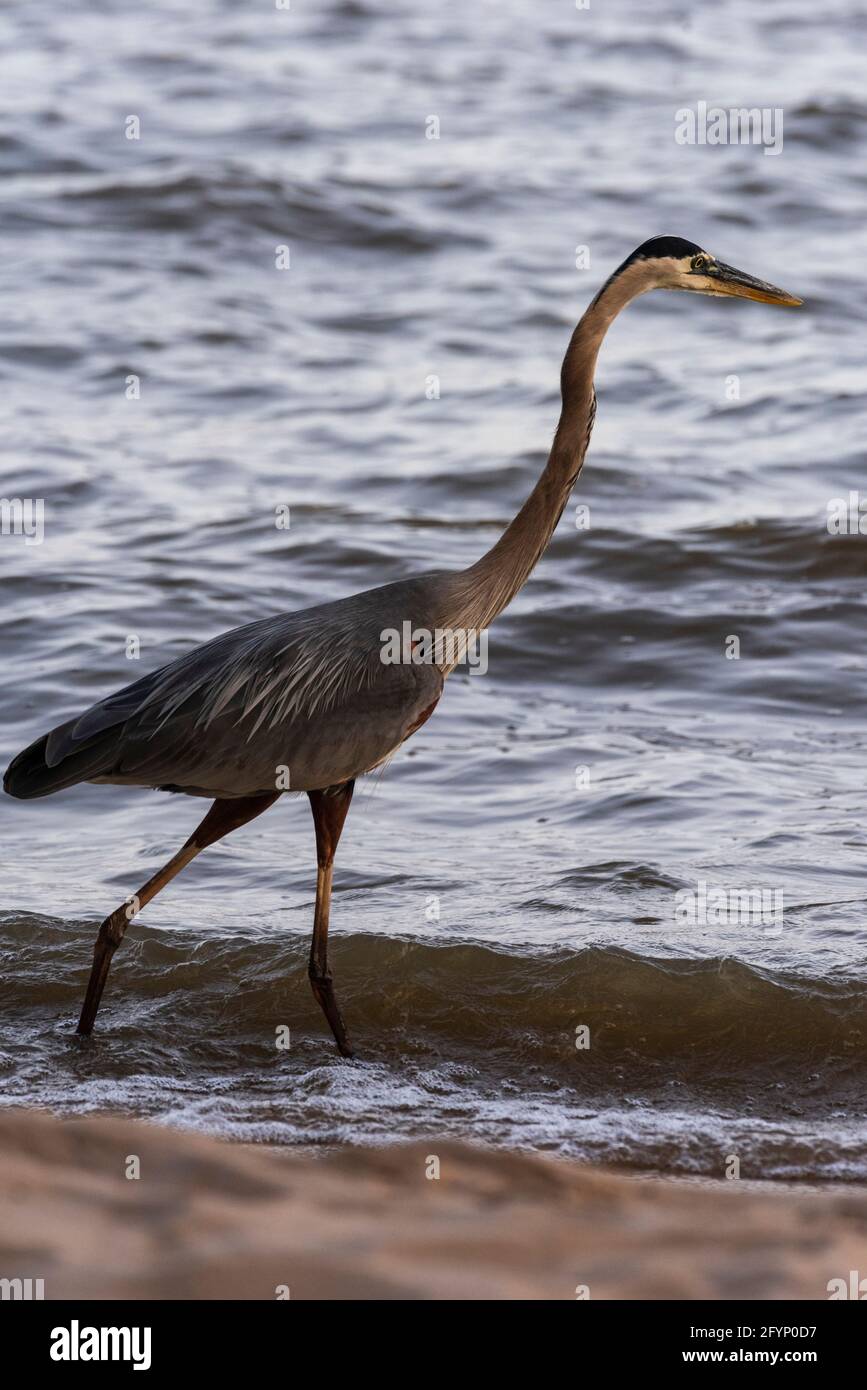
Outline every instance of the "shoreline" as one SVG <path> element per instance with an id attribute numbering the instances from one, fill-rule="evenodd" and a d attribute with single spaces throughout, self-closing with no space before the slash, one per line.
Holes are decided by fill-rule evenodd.
<path id="1" fill-rule="evenodd" d="M 206 1137 L 134 1120 L 108 1118 L 60 1119 L 39 1111 L 9 1108 L 0 1114 L 0 1278 L 43 1279 L 46 1299 L 484 1299 L 827 1299 L 829 1280 L 845 1279 L 862 1264 L 867 1224 L 867 1188 L 846 1184 L 830 1191 L 738 1181 L 629 1175 L 568 1160 L 494 1150 L 451 1141 L 339 1150 L 312 1156 Z"/>

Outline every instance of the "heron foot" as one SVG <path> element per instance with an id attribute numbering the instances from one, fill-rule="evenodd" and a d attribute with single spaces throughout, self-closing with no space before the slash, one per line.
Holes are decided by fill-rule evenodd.
<path id="1" fill-rule="evenodd" d="M 128 919 L 124 905 L 105 919 L 101 925 L 94 948 L 94 958 L 85 998 L 76 1031 L 77 1035 L 87 1036 L 91 1034 L 115 950 L 122 940 Z"/>
<path id="2" fill-rule="evenodd" d="M 329 972 L 321 973 L 310 967 L 309 976 L 313 994 L 323 1011 L 331 1029 L 340 1055 L 346 1058 L 352 1058 L 355 1054 L 349 1040 L 345 1024 L 335 996 L 332 976 Z"/>

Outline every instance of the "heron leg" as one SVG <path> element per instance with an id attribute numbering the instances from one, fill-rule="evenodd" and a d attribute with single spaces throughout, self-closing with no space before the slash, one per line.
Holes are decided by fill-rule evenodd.
<path id="1" fill-rule="evenodd" d="M 215 800 L 203 820 L 182 847 L 133 897 L 128 899 L 102 922 L 95 945 L 93 965 L 77 1030 L 78 1034 L 89 1035 L 93 1027 L 114 952 L 124 936 L 128 922 L 205 848 L 254 818 L 270 807 L 281 793 L 275 792 L 244 798 Z"/>
<path id="2" fill-rule="evenodd" d="M 354 1055 L 336 998 L 327 957 L 327 942 L 334 856 L 352 796 L 354 779 L 324 791 L 312 791 L 308 793 L 314 820 L 317 852 L 317 885 L 312 945 L 308 972 L 314 996 L 322 1009 L 331 1028 L 340 1054 L 346 1058 Z"/>

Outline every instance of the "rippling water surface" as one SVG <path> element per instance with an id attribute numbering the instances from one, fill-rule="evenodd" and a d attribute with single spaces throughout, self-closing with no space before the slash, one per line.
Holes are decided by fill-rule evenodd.
<path id="1" fill-rule="evenodd" d="M 685 236 L 806 298 L 801 311 L 655 294 L 632 306 L 613 328 L 599 361 L 597 430 L 573 501 L 590 507 L 589 531 L 567 509 L 543 564 L 492 632 L 487 675 L 455 675 L 436 716 L 384 773 L 360 785 L 337 860 L 332 963 L 360 1060 L 338 1060 L 305 980 L 316 863 L 307 800 L 290 800 L 208 852 L 130 926 L 92 1042 L 71 1039 L 98 922 L 181 844 L 203 804 L 152 792 L 82 786 L 39 803 L 2 802 L 2 1101 L 130 1112 L 242 1138 L 299 1145 L 449 1134 L 669 1170 L 718 1174 L 733 1152 L 749 1177 L 866 1177 L 865 539 L 828 534 L 827 502 L 862 486 L 867 157 L 863 9 L 846 2 L 594 5 L 294 3 L 292 7 L 92 3 L 57 8 L 13 3 L 0 13 L 0 354 L 3 496 L 45 499 L 45 542 L 0 536 L 4 613 L 0 700 L 3 759 L 88 703 L 225 628 L 413 573 L 472 562 L 515 513 L 542 465 L 558 411 L 558 366 L 573 324 L 604 277 L 639 242 L 661 231 Z M 784 152 L 675 144 L 675 110 L 697 103 L 783 108 Z M 675 895 L 698 886 L 783 893 L 783 926 L 681 923 Z M 291 507 L 290 530 L 274 527 L 279 505 Z"/>

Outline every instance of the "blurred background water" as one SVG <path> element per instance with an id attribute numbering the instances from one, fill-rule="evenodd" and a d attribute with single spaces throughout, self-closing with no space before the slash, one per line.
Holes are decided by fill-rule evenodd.
<path id="1" fill-rule="evenodd" d="M 435 717 L 391 765 L 359 788 L 338 857 L 332 932 L 334 972 L 360 1060 L 340 1063 L 305 980 L 316 864 L 307 799 L 289 801 L 208 852 L 130 926 L 91 1043 L 71 1038 L 99 921 L 182 843 L 203 804 L 148 791 L 83 786 L 34 804 L 2 800 L 0 1084 L 4 1103 L 124 1111 L 239 1138 L 300 1145 L 454 1135 L 672 1171 L 718 1174 L 734 1152 L 746 1177 L 865 1178 L 865 1124 L 865 538 L 828 534 L 827 503 L 862 484 L 867 153 L 863 63 L 867 13 L 855 2 L 590 5 L 350 0 L 277 7 L 96 0 L 57 8 L 13 3 L 0 11 L 0 493 L 45 501 L 44 543 L 3 537 L 2 760 L 78 709 L 227 627 L 422 571 L 471 563 L 515 513 L 542 466 L 558 412 L 558 368 L 573 324 L 612 267 L 649 235 L 675 233 L 806 298 L 801 311 L 655 294 L 630 307 L 610 332 L 598 370 L 599 413 L 586 467 L 543 563 L 491 634 L 488 674 L 454 676 Z M 698 103 L 783 109 L 784 147 L 678 145 L 675 112 Z M 681 924 L 675 895 L 700 883 L 784 892 L 784 926 Z M 291 1028 L 291 1049 L 275 1048 L 277 1027 Z"/>

